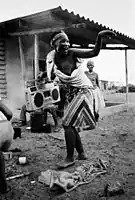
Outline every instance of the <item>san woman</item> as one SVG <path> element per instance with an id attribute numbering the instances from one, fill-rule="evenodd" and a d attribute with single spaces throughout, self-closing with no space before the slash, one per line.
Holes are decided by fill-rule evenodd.
<path id="1" fill-rule="evenodd" d="M 67 150 L 67 154 L 66 158 L 63 163 L 61 163 L 60 167 L 67 167 L 74 164 L 74 149 L 76 148 L 78 155 L 78 160 L 85 160 L 86 158 L 79 134 L 80 129 L 81 130 L 91 129 L 95 128 L 96 123 L 93 106 L 94 98 L 93 91 L 92 93 L 93 88 L 92 84 L 85 74 L 82 68 L 81 61 L 80 63 L 79 58 L 90 58 L 94 57 L 98 55 L 100 51 L 102 43 L 102 39 L 105 37 L 109 37 L 116 36 L 114 32 L 106 30 L 99 32 L 97 37 L 95 46 L 93 50 L 80 48 L 71 48 L 70 45 L 69 39 L 65 32 L 61 31 L 53 34 L 51 40 L 51 45 L 54 49 L 48 54 L 46 59 L 47 69 L 47 75 L 50 82 L 52 80 L 60 82 L 58 83 L 66 88 L 64 90 L 66 95 L 66 107 L 64 111 L 63 124 L 65 135 L 66 146 Z M 61 101 L 65 101 L 64 97 Z M 64 106 L 65 102 L 61 102 Z"/>

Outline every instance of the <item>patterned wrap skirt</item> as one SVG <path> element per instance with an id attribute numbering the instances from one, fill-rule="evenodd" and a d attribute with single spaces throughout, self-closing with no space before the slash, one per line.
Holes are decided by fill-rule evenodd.
<path id="1" fill-rule="evenodd" d="M 70 87 L 70 88 L 66 93 L 68 102 L 64 112 L 63 123 L 64 126 L 71 126 L 75 127 L 77 131 L 88 130 L 94 129 L 96 125 L 95 114 L 94 96 L 93 95 L 92 89 L 86 88 L 81 88 Z"/>

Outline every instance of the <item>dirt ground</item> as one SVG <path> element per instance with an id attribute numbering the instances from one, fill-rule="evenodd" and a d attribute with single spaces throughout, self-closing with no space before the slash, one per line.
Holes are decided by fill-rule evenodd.
<path id="1" fill-rule="evenodd" d="M 113 90 L 105 90 L 107 91 L 102 91 L 103 95 L 105 99 L 106 100 L 110 102 L 125 103 L 126 103 L 126 93 L 117 93 Z M 131 103 L 135 103 L 135 93 L 128 93 L 128 102 Z"/>
<path id="2" fill-rule="evenodd" d="M 113 200 L 135 200 L 135 108 L 131 108 L 127 111 L 125 111 L 105 117 L 97 123 L 96 129 L 90 131 L 80 132 L 85 151 L 88 157 L 88 161 L 77 161 L 75 165 L 65 170 L 65 171 L 74 172 L 76 167 L 88 162 L 95 161 L 99 158 L 106 160 L 111 163 L 108 172 L 108 173 L 94 179 L 91 183 L 84 185 L 78 187 L 70 193 L 66 193 L 61 190 L 51 190 L 45 185 L 37 181 L 41 171 L 45 171 L 48 169 L 56 169 L 56 163 L 65 158 L 66 152 L 62 127 L 59 133 L 52 132 L 51 134 L 45 133 L 32 133 L 24 127 L 22 129 L 22 139 L 18 138 L 14 140 L 11 149 L 20 148 L 22 151 L 21 155 L 25 155 L 28 161 L 27 165 L 22 166 L 18 164 L 18 156 L 14 156 L 10 161 L 6 161 L 6 177 L 27 172 L 33 172 L 28 176 L 8 181 L 8 185 L 13 189 L 5 195 L 0 196 L 1 200 L 74 200 L 96 200 L 100 199 L 102 200 L 106 199 Z M 106 184 L 115 183 L 116 181 L 120 182 L 124 190 L 124 194 L 110 197 L 104 197 L 104 189 Z M 49 119 L 53 129 L 53 123 L 50 116 Z M 75 158 L 77 155 L 75 151 Z"/>

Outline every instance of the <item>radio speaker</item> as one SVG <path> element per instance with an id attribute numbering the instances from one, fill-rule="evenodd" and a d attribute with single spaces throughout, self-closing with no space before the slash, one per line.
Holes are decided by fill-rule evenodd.
<path id="1" fill-rule="evenodd" d="M 25 90 L 25 94 L 26 106 L 28 111 L 35 111 L 42 108 L 48 107 L 48 105 L 56 103 L 60 101 L 60 97 L 59 86 L 52 83 L 48 83 L 43 86 L 45 87 L 40 87 L 36 85 L 31 87 L 26 88 Z"/>

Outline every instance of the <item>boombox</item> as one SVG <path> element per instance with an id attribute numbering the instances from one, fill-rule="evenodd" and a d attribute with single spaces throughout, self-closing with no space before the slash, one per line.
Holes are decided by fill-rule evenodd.
<path id="1" fill-rule="evenodd" d="M 60 95 L 59 86 L 54 84 L 55 83 L 48 83 L 44 84 L 40 83 L 36 84 L 36 81 L 35 84 L 28 87 L 26 87 L 25 91 L 25 95 L 26 105 L 27 111 L 35 111 L 39 109 L 47 107 L 52 104 L 56 103 L 60 101 Z"/>

